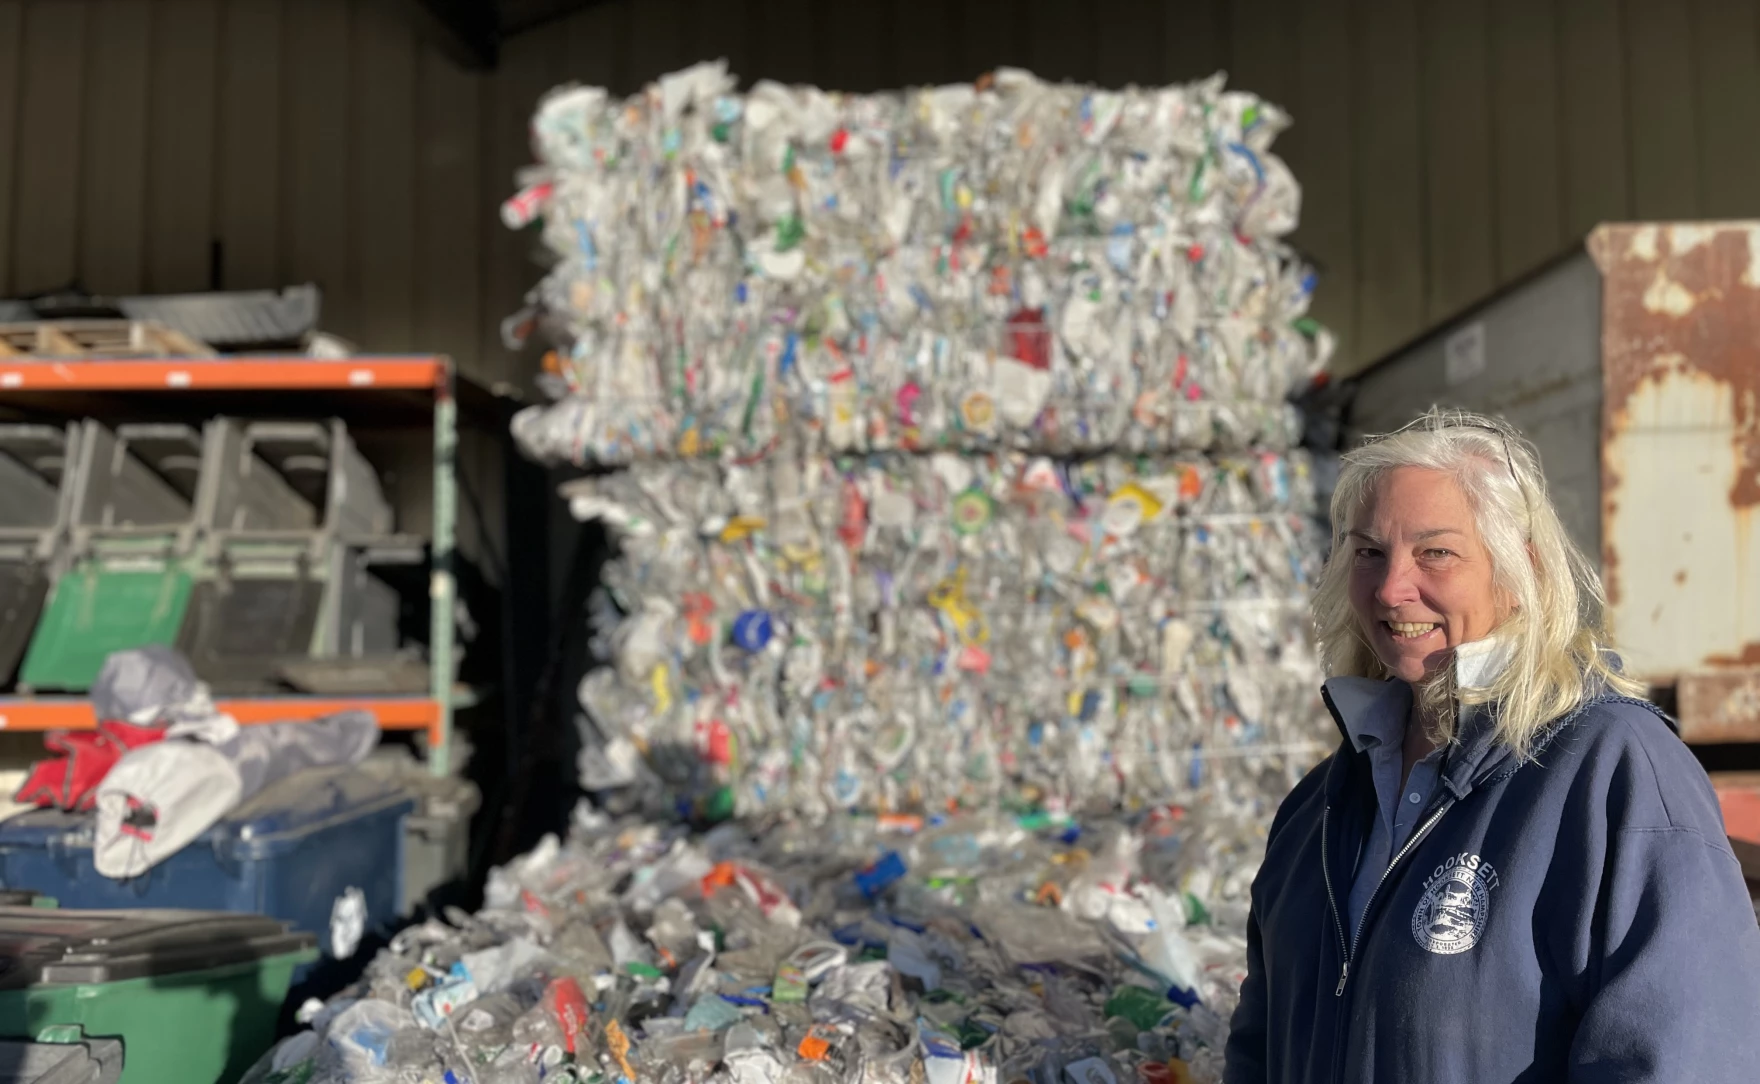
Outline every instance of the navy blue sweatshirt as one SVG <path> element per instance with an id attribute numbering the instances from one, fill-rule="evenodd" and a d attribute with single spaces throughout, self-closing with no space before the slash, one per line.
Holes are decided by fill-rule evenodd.
<path id="1" fill-rule="evenodd" d="M 1664 715 L 1642 701 L 1608 696 L 1593 701 L 1547 732 L 1535 757 L 1522 763 L 1493 738 L 1486 711 L 1467 710 L 1432 800 L 1368 903 L 1354 943 L 1348 932 L 1347 894 L 1376 803 L 1366 757 L 1345 744 L 1304 779 L 1283 802 L 1270 831 L 1265 860 L 1252 888 L 1248 970 L 1227 1048 L 1225 1084 L 1370 1081 L 1410 1084 L 1493 1084 L 1509 1082 L 1749 1084 L 1760 1079 L 1760 930 L 1708 779 Z M 1338 700 L 1374 694 L 1368 679 L 1334 679 L 1326 684 L 1327 704 L 1340 719 Z"/>

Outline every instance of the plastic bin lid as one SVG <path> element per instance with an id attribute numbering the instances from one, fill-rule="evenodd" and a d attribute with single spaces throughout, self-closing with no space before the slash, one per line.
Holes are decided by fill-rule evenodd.
<path id="1" fill-rule="evenodd" d="M 283 922 L 261 916 L 216 912 L 153 910 L 69 911 L 0 907 L 0 992 L 45 985 L 89 985 L 189 973 L 313 950 L 317 942 L 312 935 L 293 932 Z"/>
<path id="2" fill-rule="evenodd" d="M 0 1041 L 0 1080 L 12 1084 L 114 1084 L 120 1077 L 123 1061 L 123 1043 L 117 1039 L 88 1039 L 78 1042 L 54 1042 Z"/>
<path id="3" fill-rule="evenodd" d="M 415 805 L 410 794 L 397 784 L 380 779 L 351 766 L 305 770 L 269 787 L 231 813 L 211 833 L 229 832 L 241 841 L 274 850 L 293 843 L 304 836 L 339 822 L 395 808 L 406 815 Z"/>
<path id="4" fill-rule="evenodd" d="M 290 850 L 308 835 L 337 823 L 388 810 L 407 813 L 414 805 L 411 795 L 397 784 L 351 767 L 309 769 L 277 782 L 224 817 L 189 846 L 210 845 L 230 859 L 250 861 L 274 857 Z M 24 846 L 90 849 L 96 816 L 47 809 L 25 812 L 0 824 L 0 847 Z"/>

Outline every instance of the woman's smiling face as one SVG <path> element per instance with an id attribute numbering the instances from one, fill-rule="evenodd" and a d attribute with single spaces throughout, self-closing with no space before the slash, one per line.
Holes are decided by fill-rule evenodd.
<path id="1" fill-rule="evenodd" d="M 1416 467 L 1404 467 L 1388 472 L 1375 486 L 1351 523 L 1344 556 L 1351 560 L 1350 599 L 1368 643 L 1393 676 L 1416 683 L 1449 663 L 1454 646 L 1486 638 L 1504 615 L 1494 583 L 1490 555 L 1480 538 L 1467 496 L 1449 474 Z"/>

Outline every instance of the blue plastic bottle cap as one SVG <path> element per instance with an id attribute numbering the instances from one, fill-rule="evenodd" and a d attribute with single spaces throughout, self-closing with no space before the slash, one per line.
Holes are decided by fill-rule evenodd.
<path id="1" fill-rule="evenodd" d="M 855 879 L 865 897 L 873 899 L 891 885 L 904 877 L 906 873 L 906 867 L 900 855 L 893 851 L 888 851 L 871 866 L 857 873 Z"/>
<path id="2" fill-rule="evenodd" d="M 774 634 L 773 620 L 769 611 L 757 610 L 748 610 L 738 615 L 732 625 L 732 637 L 735 644 L 746 651 L 754 653 L 760 651 L 769 644 Z"/>

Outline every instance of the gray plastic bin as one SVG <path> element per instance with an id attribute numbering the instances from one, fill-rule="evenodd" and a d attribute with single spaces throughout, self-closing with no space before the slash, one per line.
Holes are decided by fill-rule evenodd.
<path id="1" fill-rule="evenodd" d="M 415 800 L 415 807 L 405 821 L 404 866 L 399 914 L 407 918 L 430 899 L 436 888 L 462 882 L 468 877 L 472 820 L 481 807 L 482 795 L 476 785 L 461 776 L 434 777 L 402 747 L 381 747 L 359 767 L 362 772 L 399 786 Z M 468 757 L 468 744 L 458 750 Z"/>
<path id="2" fill-rule="evenodd" d="M 81 428 L 23 424 L 0 424 L 0 682 L 10 682 L 25 651 L 42 610 L 59 560 L 65 560 L 65 541 L 72 499 L 69 466 L 77 461 Z"/>
<path id="3" fill-rule="evenodd" d="M 465 880 L 469 873 L 471 822 L 481 803 L 481 794 L 474 784 L 457 777 L 436 781 L 447 786 L 447 792 L 417 792 L 421 803 L 406 821 L 405 862 L 400 913 L 408 917 L 438 888 Z"/>
<path id="4" fill-rule="evenodd" d="M 0 528 L 9 532 L 50 533 L 62 524 L 64 497 L 62 481 L 67 460 L 77 457 L 77 450 L 70 452 L 69 445 L 77 440 L 77 429 L 15 424 L 0 426 Z"/>
<path id="5" fill-rule="evenodd" d="M 345 542 L 332 549 L 332 589 L 325 593 L 326 608 L 313 643 L 314 658 L 362 658 L 390 656 L 399 650 L 398 623 L 401 599 L 395 590 L 373 571 L 379 567 L 420 565 L 426 558 L 420 539 L 395 537 L 362 543 Z"/>
<path id="6" fill-rule="evenodd" d="M 170 485 L 193 510 L 197 500 L 203 463 L 204 438 L 201 432 L 188 424 L 123 424 L 116 429 L 117 436 L 132 455 Z"/>
<path id="7" fill-rule="evenodd" d="M 106 532 L 115 530 L 155 533 L 170 531 L 185 535 L 193 529 L 192 507 L 188 496 L 157 473 L 134 452 L 127 429 L 114 433 L 95 421 L 87 420 L 76 423 L 80 432 L 74 478 L 74 527 L 77 532 Z M 150 427 L 150 440 L 184 427 Z"/>
<path id="8" fill-rule="evenodd" d="M 342 421 L 334 419 L 324 422 L 253 422 L 246 427 L 244 437 L 254 454 L 273 465 L 316 513 L 318 527 L 345 538 L 389 535 L 393 517 L 374 469 L 359 452 Z"/>
<path id="9" fill-rule="evenodd" d="M 399 596 L 371 571 L 376 564 L 421 562 L 420 542 L 389 536 L 392 515 L 373 468 L 359 453 L 341 421 L 244 421 L 217 419 L 209 425 L 199 514 L 204 531 L 201 571 L 178 642 L 200 675 L 218 690 L 236 693 L 277 688 L 282 666 L 301 659 L 392 655 L 398 647 Z"/>
<path id="10" fill-rule="evenodd" d="M 82 1037 L 76 1041 L 54 1042 L 0 1041 L 0 1080 L 10 1084 L 116 1084 L 120 1079 L 124 1061 L 124 1047 L 121 1039 L 89 1039 Z"/>
<path id="11" fill-rule="evenodd" d="M 203 530 L 217 534 L 315 530 L 318 526 L 318 513 L 314 505 L 297 491 L 271 462 L 259 455 L 250 431 L 254 427 L 230 418 L 216 418 L 207 425 L 203 450 L 204 466 L 196 514 Z"/>

